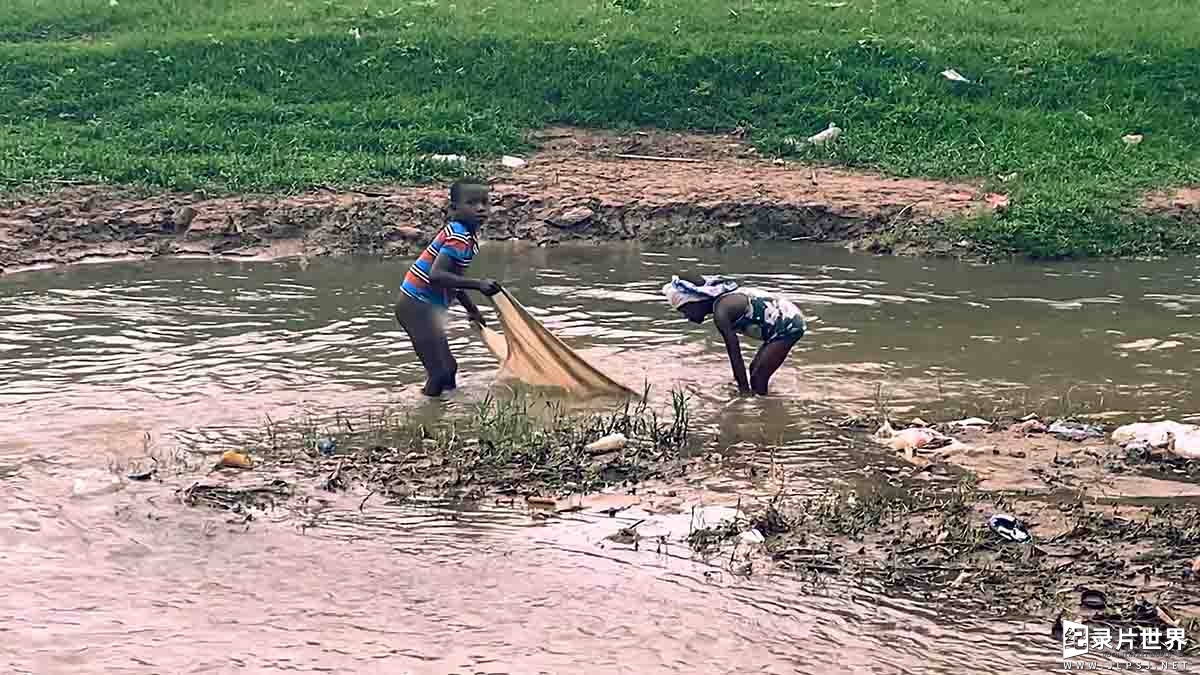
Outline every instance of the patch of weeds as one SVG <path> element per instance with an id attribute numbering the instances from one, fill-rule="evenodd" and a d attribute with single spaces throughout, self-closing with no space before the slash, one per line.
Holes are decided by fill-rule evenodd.
<path id="1" fill-rule="evenodd" d="M 386 410 L 365 412 L 355 420 L 341 413 L 323 422 L 307 417 L 295 420 L 287 432 L 274 423 L 265 430 L 261 444 L 269 460 L 289 464 L 306 472 L 324 471 L 331 487 L 343 487 L 356 480 L 382 491 L 398 495 L 427 494 L 432 496 L 530 493 L 537 492 L 588 493 L 606 486 L 637 483 L 672 469 L 691 436 L 686 398 L 678 392 L 672 394 L 672 417 L 664 418 L 642 398 L 607 413 L 573 414 L 553 400 L 538 401 L 523 394 L 507 400 L 488 396 L 465 414 L 433 422 Z M 628 439 L 621 449 L 600 453 L 586 449 L 591 442 L 618 433 Z M 333 456 L 322 457 L 316 446 L 319 438 L 337 439 Z"/>

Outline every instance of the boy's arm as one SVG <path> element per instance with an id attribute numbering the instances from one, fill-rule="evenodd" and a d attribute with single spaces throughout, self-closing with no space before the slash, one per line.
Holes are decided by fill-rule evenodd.
<path id="1" fill-rule="evenodd" d="M 741 305 L 732 299 L 727 299 L 724 304 L 718 302 L 714 309 L 714 322 L 724 340 L 730 362 L 740 394 L 750 394 L 751 390 L 743 357 L 741 352 L 739 339 L 733 326 L 737 316 L 744 312 L 744 306 L 735 310 L 734 305 Z"/>
<path id="2" fill-rule="evenodd" d="M 465 290 L 458 289 L 455 293 L 456 299 L 466 312 L 469 320 L 482 326 L 486 327 L 486 322 L 478 308 Z"/>
<path id="3" fill-rule="evenodd" d="M 499 292 L 500 288 L 499 284 L 493 280 L 486 279 L 480 280 L 463 277 L 459 271 L 462 266 L 461 262 L 450 254 L 447 250 L 448 246 L 443 248 L 433 263 L 429 276 L 429 280 L 433 285 L 452 290 L 474 290 L 482 293 L 490 297 Z"/>

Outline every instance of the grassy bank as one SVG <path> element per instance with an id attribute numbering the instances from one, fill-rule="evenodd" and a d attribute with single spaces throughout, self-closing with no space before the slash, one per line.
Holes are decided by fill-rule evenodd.
<path id="1" fill-rule="evenodd" d="M 1200 162 L 1194 141 L 1200 133 L 1200 16 L 1179 0 L 1047 4 L 1023 0 L 847 0 L 843 2 L 628 0 L 291 1 L 7 0 L 0 42 L 0 174 L 8 185 L 78 179 L 225 191 L 290 190 L 313 184 L 429 180 L 444 170 L 419 159 L 423 153 L 462 153 L 481 156 L 521 150 L 522 131 L 555 122 L 608 128 L 639 125 L 702 130 L 746 129 L 763 150 L 911 175 L 984 178 L 1013 195 L 1005 217 L 960 224 L 964 234 L 988 247 L 1043 256 L 1133 254 L 1200 250 L 1200 235 L 1179 226 L 1116 217 L 1150 188 L 1200 182 Z M 846 131 L 834 149 L 789 152 L 782 139 L 812 134 L 833 120 Z M 953 67 L 975 83 L 952 83 L 938 74 Z M 1142 144 L 1128 148 L 1120 139 L 1125 133 L 1144 133 Z"/>

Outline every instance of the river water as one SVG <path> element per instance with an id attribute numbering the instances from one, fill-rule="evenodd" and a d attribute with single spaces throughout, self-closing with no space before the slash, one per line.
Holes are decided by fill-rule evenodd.
<path id="1" fill-rule="evenodd" d="M 599 546 L 601 522 L 532 524 L 527 515 L 498 508 L 465 514 L 434 506 L 358 508 L 358 500 L 320 504 L 320 519 L 288 514 L 243 525 L 218 512 L 181 507 L 170 483 L 111 483 L 112 470 L 154 448 L 219 442 L 260 427 L 263 419 L 387 405 L 436 415 L 445 405 L 420 399 L 421 372 L 389 310 L 404 263 L 343 259 L 272 262 L 163 261 L 88 265 L 0 277 L 0 661 L 6 672 L 60 673 L 325 672 L 444 673 L 870 672 L 879 673 L 1043 672 L 1061 666 L 1046 622 L 984 616 L 840 582 L 815 586 L 787 577 L 731 579 L 679 552 L 629 551 Z M 581 248 L 529 249 L 489 243 L 473 272 L 497 278 L 548 326 L 620 381 L 688 392 L 699 429 L 722 442 L 781 445 L 777 459 L 796 476 L 793 492 L 868 481 L 891 459 L 818 422 L 820 417 L 887 405 L 894 412 L 929 415 L 1025 409 L 1111 411 L 1125 415 L 1199 420 L 1200 276 L 1194 261 L 988 266 L 860 256 L 823 248 L 777 245 L 724 252 Z M 666 277 L 678 269 L 730 273 L 755 286 L 785 293 L 805 309 L 811 330 L 772 382 L 773 397 L 736 400 L 726 358 L 714 332 L 674 317 L 657 294 Z M 450 337 L 463 374 L 450 408 L 485 395 L 496 364 L 459 320 Z"/>

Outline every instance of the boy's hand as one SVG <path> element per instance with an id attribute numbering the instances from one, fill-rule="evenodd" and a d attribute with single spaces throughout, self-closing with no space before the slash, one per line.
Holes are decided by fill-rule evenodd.
<path id="1" fill-rule="evenodd" d="M 479 291 L 489 298 L 497 294 L 501 291 L 501 287 L 499 283 L 492 279 L 482 279 L 479 284 Z"/>

